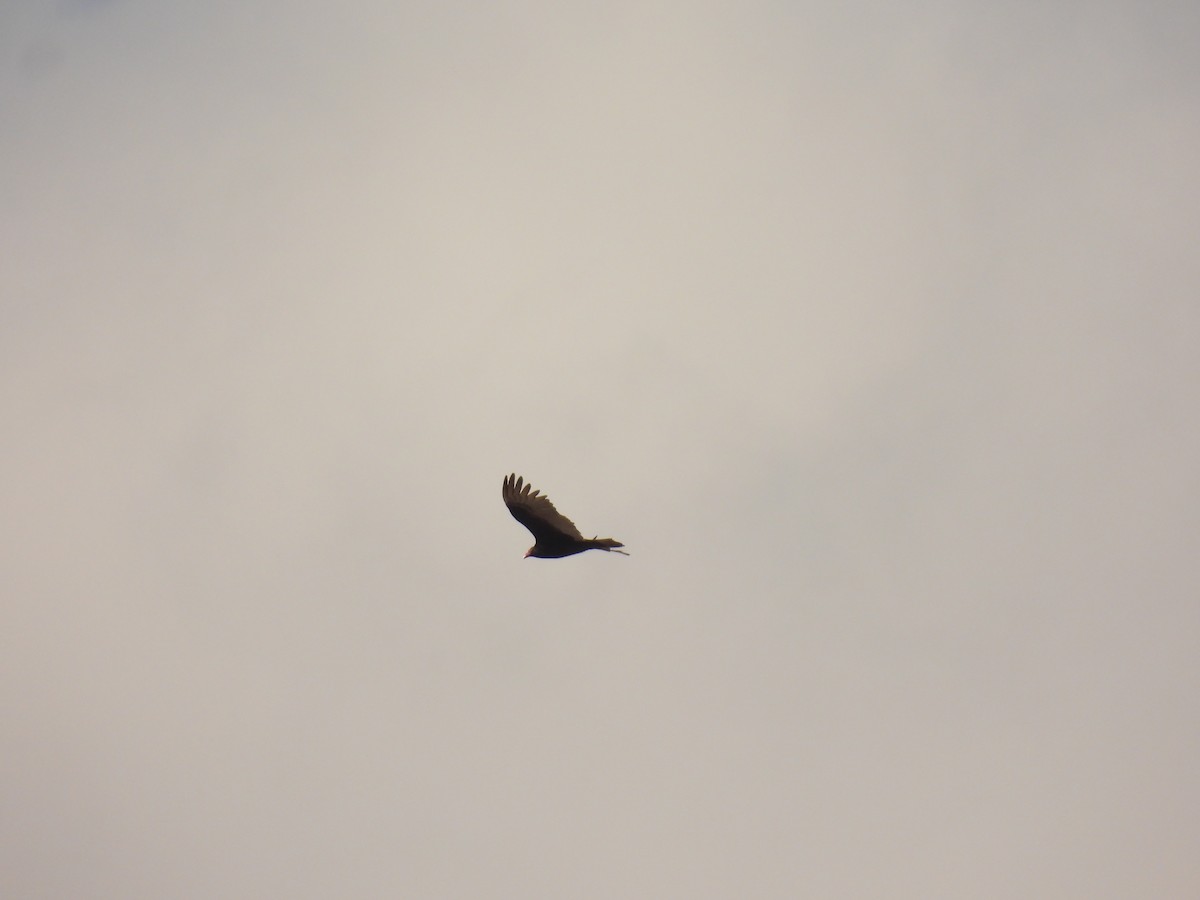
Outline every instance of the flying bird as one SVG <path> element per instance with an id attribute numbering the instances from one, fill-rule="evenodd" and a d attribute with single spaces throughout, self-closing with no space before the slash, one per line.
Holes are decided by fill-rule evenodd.
<path id="1" fill-rule="evenodd" d="M 584 538 L 572 522 L 556 510 L 550 500 L 513 473 L 503 481 L 502 496 L 512 516 L 530 531 L 535 539 L 535 544 L 526 552 L 525 557 L 550 558 L 560 558 L 580 553 L 590 549 L 597 549 L 628 555 L 624 550 L 620 550 L 623 544 L 611 538 Z"/>

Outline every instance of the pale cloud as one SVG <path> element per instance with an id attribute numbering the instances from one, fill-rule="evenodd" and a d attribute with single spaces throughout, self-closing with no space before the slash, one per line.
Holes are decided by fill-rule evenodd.
<path id="1" fill-rule="evenodd" d="M 988 896 L 1189 897 L 1195 894 L 1197 563 L 1197 177 L 1197 25 L 1193 12 L 1110 2 L 1083 17 L 1068 6 L 809 10 L 795 5 L 351 5 L 205 4 L 184 9 L 121 1 L 6 13 L 0 225 L 8 255 L 0 280 L 4 635 L 0 636 L 4 803 L 0 879 L 5 896 Z M 500 504 L 500 479 L 517 470 L 589 530 L 625 541 L 630 559 L 521 560 L 529 539 Z"/>

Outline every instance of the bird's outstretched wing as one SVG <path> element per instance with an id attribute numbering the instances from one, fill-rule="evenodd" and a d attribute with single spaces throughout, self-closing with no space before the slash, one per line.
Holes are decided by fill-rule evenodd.
<path id="1" fill-rule="evenodd" d="M 551 542 L 564 539 L 582 540 L 582 536 L 575 525 L 558 511 L 547 497 L 535 490 L 520 477 L 511 474 L 504 480 L 502 495 L 505 503 L 514 518 L 532 533 L 536 542 Z"/>

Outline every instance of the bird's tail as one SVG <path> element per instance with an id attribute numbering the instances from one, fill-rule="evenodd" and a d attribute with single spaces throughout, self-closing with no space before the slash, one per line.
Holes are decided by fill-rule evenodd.
<path id="1" fill-rule="evenodd" d="M 617 549 L 624 546 L 622 543 L 610 538 L 601 539 L 596 537 L 589 542 L 591 547 L 604 550 L 608 552 L 615 552 L 627 556 L 629 555 L 625 550 Z"/>

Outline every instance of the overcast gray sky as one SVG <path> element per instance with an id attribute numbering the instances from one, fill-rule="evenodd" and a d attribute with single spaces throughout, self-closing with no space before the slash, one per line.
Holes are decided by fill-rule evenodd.
<path id="1" fill-rule="evenodd" d="M 0 592 L 0 896 L 15 898 L 509 897 L 1188 898 L 1200 897 L 1200 468 L 1200 5 L 1183 3 L 496 3 L 16 1 L 0 10 Z M 523 473 L 586 531 L 623 539 L 633 555 L 523 560 L 531 540 L 500 503 L 501 478 Z"/>

